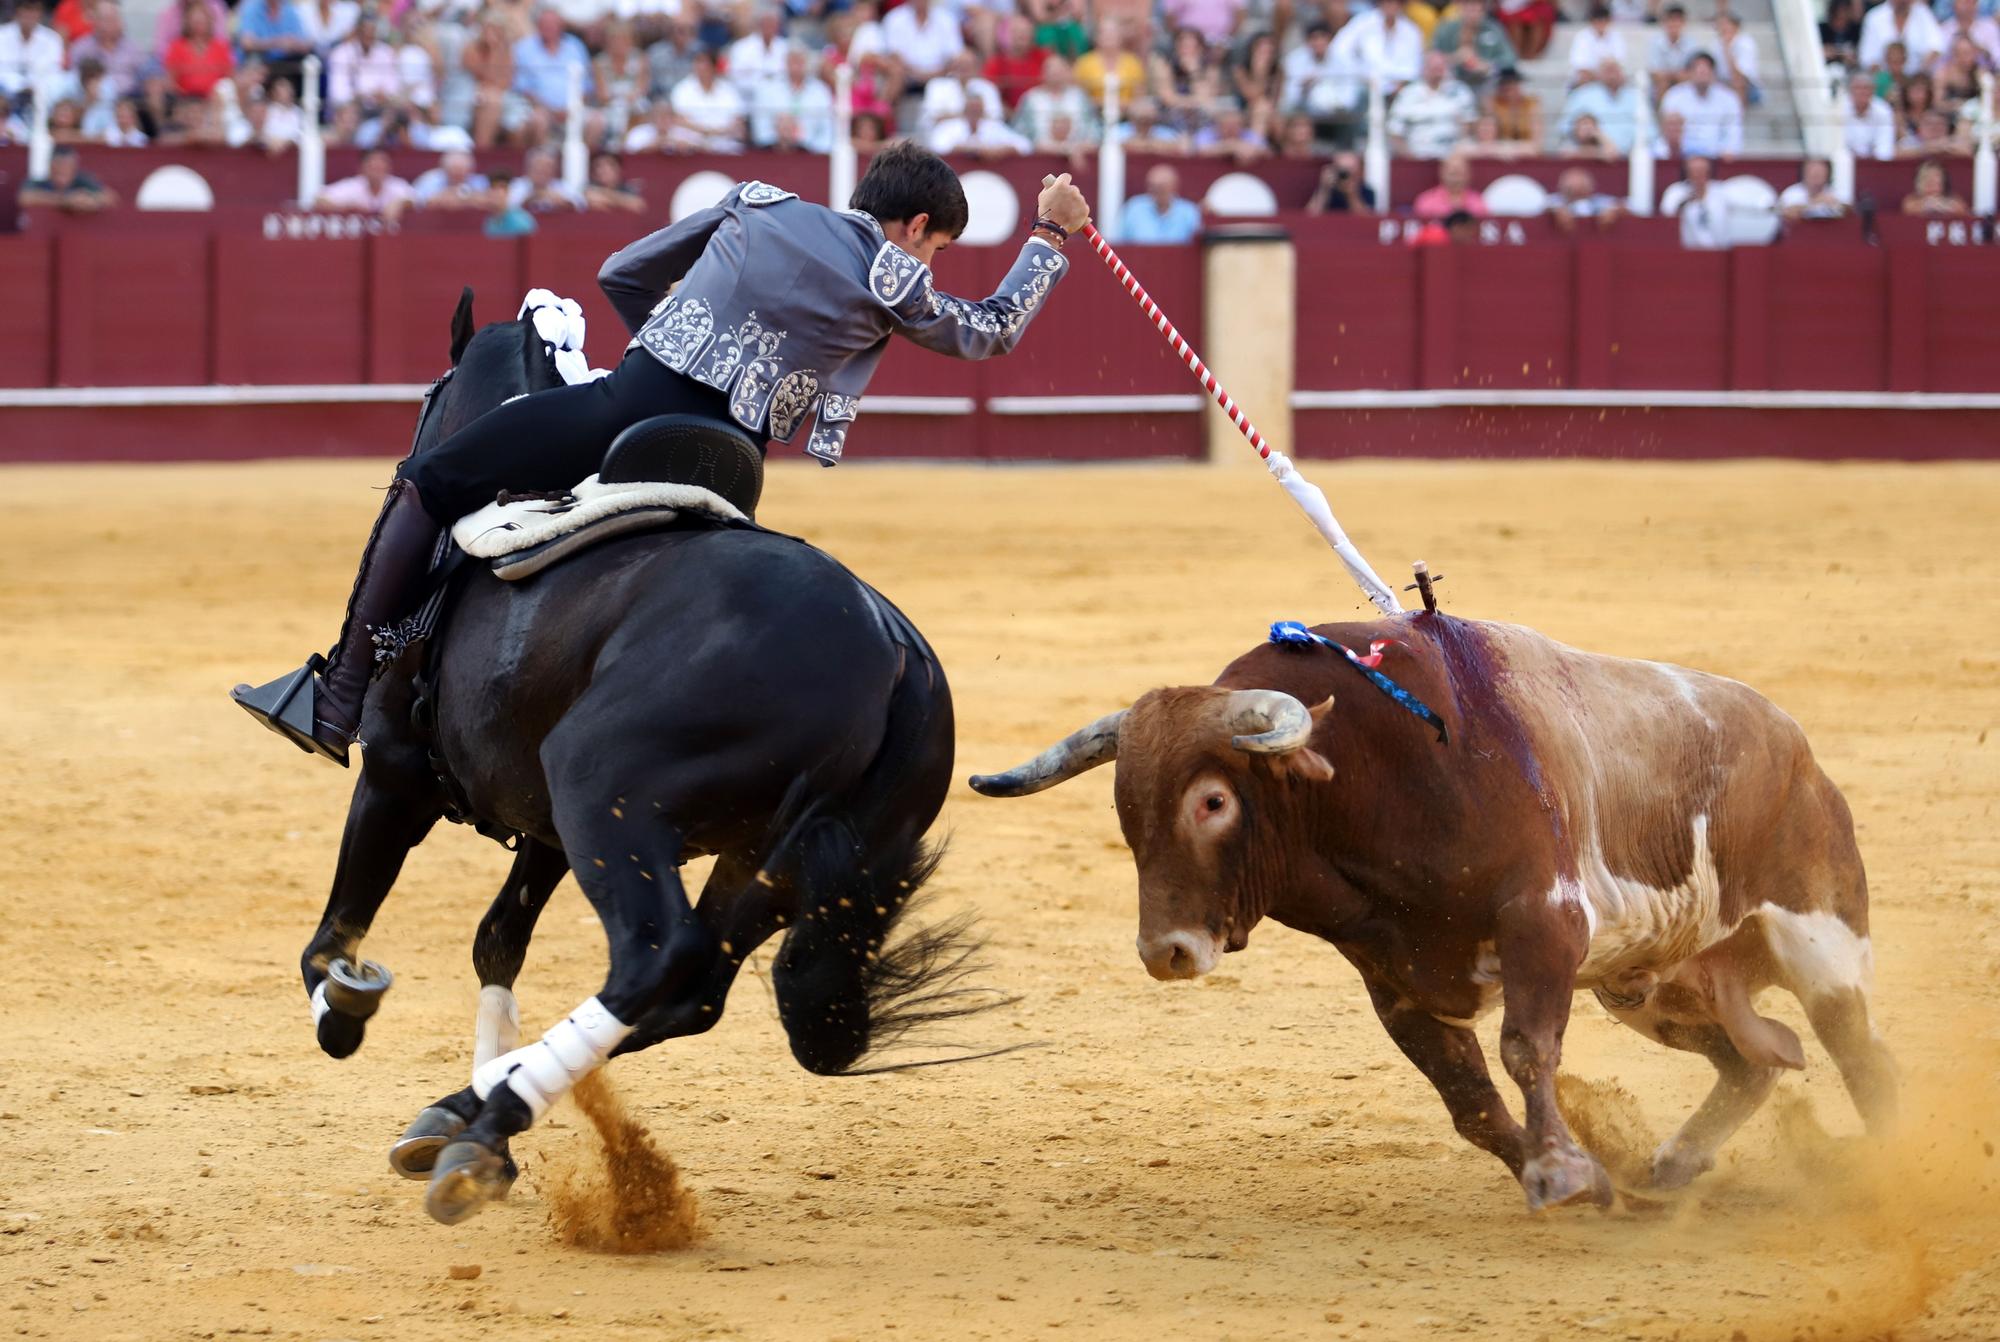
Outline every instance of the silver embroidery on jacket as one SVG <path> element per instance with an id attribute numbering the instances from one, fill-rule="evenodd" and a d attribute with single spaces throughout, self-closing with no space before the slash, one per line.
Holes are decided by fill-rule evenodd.
<path id="1" fill-rule="evenodd" d="M 746 314 L 746 318 L 733 332 L 725 331 L 716 336 L 706 358 L 691 374 L 695 379 L 724 392 L 731 392 L 742 367 L 746 362 L 770 360 L 786 337 L 786 332 L 767 329 L 754 310 Z"/>
<path id="2" fill-rule="evenodd" d="M 750 359 L 740 374 L 731 403 L 731 414 L 745 427 L 755 430 L 763 427 L 767 405 L 780 371 L 780 364 L 771 356 Z M 777 340 L 767 335 L 768 352 L 776 350 Z"/>
<path id="3" fill-rule="evenodd" d="M 790 373 L 779 382 L 771 397 L 769 412 L 769 437 L 781 441 L 789 441 L 810 408 L 819 390 L 819 380 L 815 372 L 801 370 Z"/>
<path id="4" fill-rule="evenodd" d="M 932 292 L 933 312 L 950 312 L 961 324 L 984 334 L 1009 339 L 1015 338 L 1037 309 L 1067 265 L 1064 258 L 1051 249 L 1031 248 L 1025 257 L 1030 272 L 1013 292 L 998 295 L 982 304 Z"/>
<path id="5" fill-rule="evenodd" d="M 796 198 L 796 194 L 755 180 L 743 184 L 741 198 L 744 203 L 755 206 L 769 205 L 781 201 Z"/>
<path id="6" fill-rule="evenodd" d="M 669 367 L 684 374 L 705 347 L 713 331 L 713 317 L 708 303 L 704 299 L 692 298 L 683 302 L 670 299 L 642 329 L 638 339 Z"/>
<path id="7" fill-rule="evenodd" d="M 891 242 L 884 241 L 870 268 L 868 280 L 870 291 L 877 300 L 892 308 L 900 305 L 920 280 L 928 281 L 930 270 L 919 260 Z"/>
<path id="8" fill-rule="evenodd" d="M 822 398 L 816 424 L 807 444 L 806 451 L 827 465 L 837 464 L 842 454 L 846 432 L 858 412 L 859 397 L 828 393 Z"/>

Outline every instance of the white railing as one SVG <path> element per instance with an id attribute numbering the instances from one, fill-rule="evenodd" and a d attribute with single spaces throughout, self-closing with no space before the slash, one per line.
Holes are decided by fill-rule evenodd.
<path id="1" fill-rule="evenodd" d="M 1991 218 L 1996 212 L 1996 198 L 2000 198 L 2000 174 L 1995 173 L 1997 168 L 1992 111 L 1994 77 L 1991 72 L 1981 71 L 1979 78 L 1980 89 L 1975 129 L 1971 207 L 1975 215 Z"/>
<path id="2" fill-rule="evenodd" d="M 852 144 L 853 96 L 851 67 L 844 60 L 835 70 L 833 135 L 829 151 L 828 173 L 829 177 L 828 204 L 832 208 L 840 211 L 849 207 L 856 182 L 857 157 Z"/>
<path id="3" fill-rule="evenodd" d="M 1367 96 L 1367 134 L 1363 162 L 1363 179 L 1374 198 L 1374 208 L 1379 212 L 1389 213 L 1391 198 L 1391 156 L 1386 124 L 1386 101 L 1381 81 L 1379 76 L 1370 78 Z"/>
<path id="4" fill-rule="evenodd" d="M 298 203 L 302 208 L 311 208 L 323 190 L 325 181 L 325 149 L 320 120 L 321 104 L 320 89 L 321 61 L 317 55 L 309 54 L 302 61 L 301 116 L 301 133 L 298 148 L 297 181 Z"/>
<path id="5" fill-rule="evenodd" d="M 52 80 L 45 74 L 37 76 L 31 87 L 31 118 L 27 176 L 30 181 L 45 180 L 48 176 L 53 156 L 54 142 L 49 127 L 49 116 L 52 99 Z"/>
<path id="6" fill-rule="evenodd" d="M 1105 71 L 1097 191 L 1097 223 L 1104 236 L 1116 238 L 1119 218 L 1125 196 L 1125 147 L 1116 134 L 1120 121 L 1119 82 L 1114 62 L 1108 62 Z"/>
<path id="7" fill-rule="evenodd" d="M 1657 198 L 1655 190 L 1655 161 L 1653 147 L 1653 131 L 1649 91 L 1641 85 L 1636 91 L 1633 125 L 1633 141 L 1628 163 L 1628 209 L 1634 215 L 1646 217 L 1653 215 Z"/>
<path id="8" fill-rule="evenodd" d="M 1830 89 L 1813 0 L 1771 0 L 1777 37 L 1807 156 L 1836 160 L 1844 152 L 1839 113 Z"/>
<path id="9" fill-rule="evenodd" d="M 584 136 L 585 104 L 583 90 L 583 67 L 572 63 L 568 68 L 568 84 L 561 168 L 564 185 L 572 191 L 580 194 L 586 188 L 588 180 L 589 155 Z"/>

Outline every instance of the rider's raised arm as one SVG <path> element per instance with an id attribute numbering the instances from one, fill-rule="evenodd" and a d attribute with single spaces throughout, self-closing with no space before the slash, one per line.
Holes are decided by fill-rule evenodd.
<path id="1" fill-rule="evenodd" d="M 1057 281 L 1065 273 L 1068 262 L 1060 250 L 1038 238 L 1030 238 L 992 296 L 978 302 L 938 293 L 932 288 L 929 271 L 893 246 L 887 251 L 916 268 L 901 300 L 889 305 L 899 320 L 899 333 L 932 351 L 966 359 L 981 359 L 1011 351 Z M 886 263 L 879 256 L 876 265 L 878 272 Z"/>
<path id="2" fill-rule="evenodd" d="M 702 253 L 710 237 L 726 216 L 725 202 L 696 213 L 636 241 L 611 256 L 600 269 L 597 282 L 630 331 L 636 333 L 673 284 L 681 279 Z"/>

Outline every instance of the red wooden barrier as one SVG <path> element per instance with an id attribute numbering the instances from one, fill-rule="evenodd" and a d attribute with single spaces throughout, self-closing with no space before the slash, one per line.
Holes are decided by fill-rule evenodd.
<path id="1" fill-rule="evenodd" d="M 214 280 L 214 380 L 220 383 L 282 385 L 361 383 L 368 378 L 368 331 L 366 319 L 367 253 L 363 240 L 277 241 L 256 239 L 220 241 Z"/>
<path id="2" fill-rule="evenodd" d="M 212 301 L 209 284 L 210 238 L 198 235 L 152 237 L 108 231 L 78 230 L 66 233 L 56 244 L 58 323 L 56 381 L 62 385 L 194 385 L 211 381 L 210 336 Z"/>
<path id="3" fill-rule="evenodd" d="M 45 237 L 0 237 L 0 294 L 6 294 L 6 302 L 0 302 L 0 387 L 37 387 L 50 385 L 54 375 L 54 303 L 55 281 L 52 240 Z"/>

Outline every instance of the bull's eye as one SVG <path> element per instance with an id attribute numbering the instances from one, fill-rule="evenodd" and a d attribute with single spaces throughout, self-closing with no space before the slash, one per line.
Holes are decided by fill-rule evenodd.
<path id="1" fill-rule="evenodd" d="M 1222 811 L 1226 804 L 1225 798 L 1219 793 L 1211 793 L 1206 798 L 1204 802 L 1205 809 L 1212 814 Z"/>

